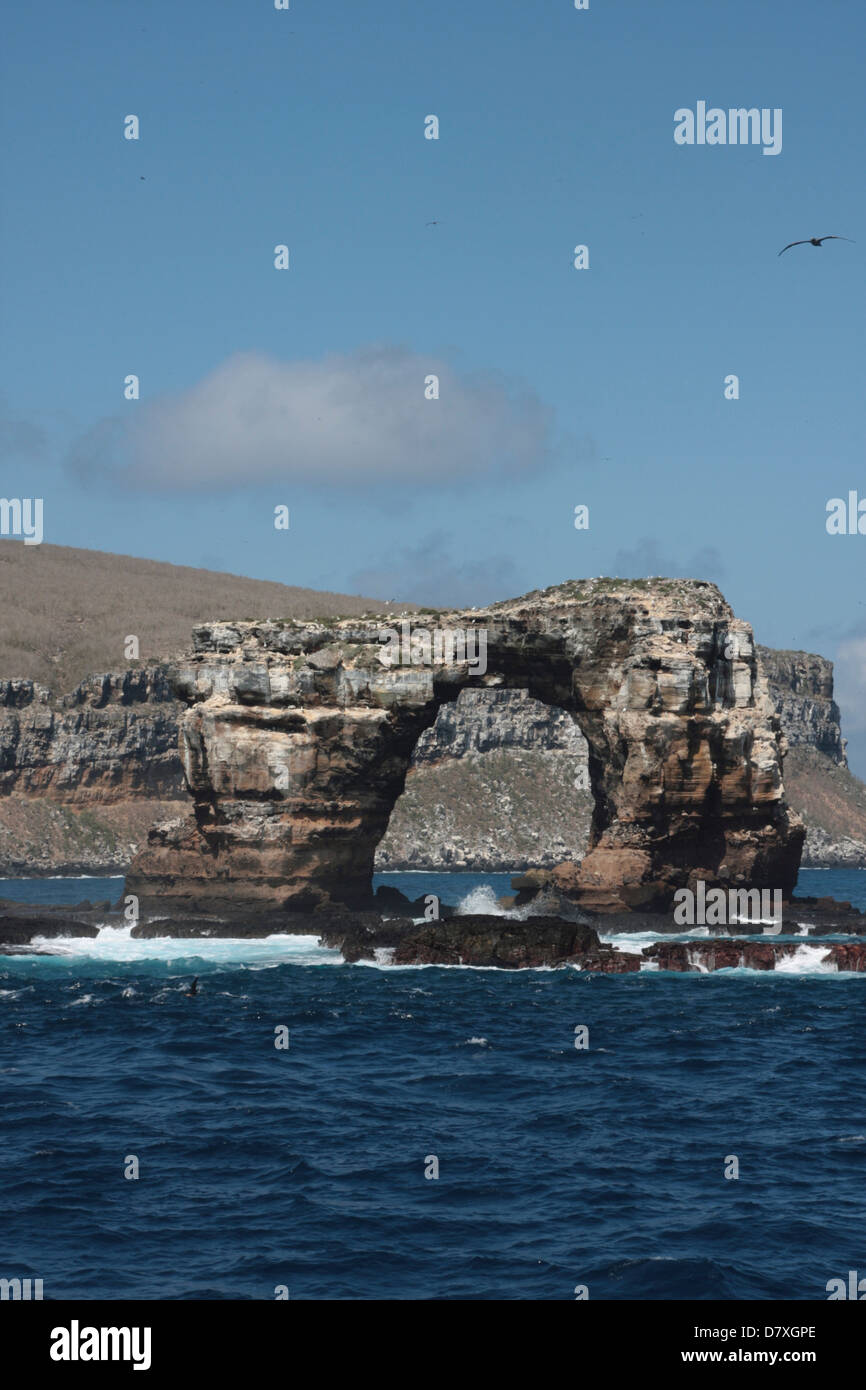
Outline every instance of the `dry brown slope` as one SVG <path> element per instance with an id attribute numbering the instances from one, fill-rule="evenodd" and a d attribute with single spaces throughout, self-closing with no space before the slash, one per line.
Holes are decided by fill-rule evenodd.
<path id="1" fill-rule="evenodd" d="M 56 693 L 69 690 L 88 673 L 122 669 L 129 664 L 124 657 L 124 638 L 132 633 L 139 638 L 141 662 L 164 660 L 189 648 L 192 626 L 215 618 L 318 617 L 354 616 L 366 612 L 414 611 L 415 604 L 390 604 L 374 599 L 313 590 L 219 572 L 103 552 L 53 545 L 27 546 L 16 540 L 0 540 L 0 678 L 30 678 L 48 685 Z"/>
<path id="2" fill-rule="evenodd" d="M 833 840 L 845 836 L 866 843 L 866 785 L 847 768 L 834 763 L 815 749 L 797 746 L 789 751 L 784 764 L 784 779 L 789 801 L 794 805 L 809 827 L 824 830 Z"/>

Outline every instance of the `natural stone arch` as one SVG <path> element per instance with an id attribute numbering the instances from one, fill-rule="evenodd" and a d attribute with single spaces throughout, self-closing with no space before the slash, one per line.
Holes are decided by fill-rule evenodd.
<path id="1" fill-rule="evenodd" d="M 589 787 L 588 748 L 577 721 L 566 710 L 534 700 L 526 690 L 496 687 L 461 689 L 456 700 L 440 706 L 435 723 L 421 735 L 414 748 L 404 790 L 394 806 L 384 838 L 378 843 L 374 863 L 378 874 L 425 868 L 432 872 L 522 872 L 581 859 L 587 850 L 593 801 Z"/>
<path id="2" fill-rule="evenodd" d="M 735 618 L 716 587 L 699 581 L 600 581 L 576 581 L 477 611 L 437 615 L 436 626 L 486 634 L 486 672 L 459 661 L 428 666 L 383 666 L 380 622 L 215 624 L 196 630 L 194 654 L 177 668 L 174 686 L 190 707 L 181 723 L 181 754 L 195 808 L 189 820 L 156 828 L 132 867 L 126 890 L 137 893 L 145 906 L 220 913 L 268 909 L 308 910 L 333 904 L 368 905 L 375 849 L 402 788 L 414 745 L 442 706 L 468 684 L 511 685 L 572 713 L 588 743 L 594 812 L 589 851 L 580 868 L 562 881 L 590 908 L 665 907 L 676 888 L 698 880 L 793 890 L 804 831 L 785 803 L 781 772 L 783 744 L 759 668 L 750 627 Z M 410 629 L 431 627 L 430 619 L 412 615 Z"/>

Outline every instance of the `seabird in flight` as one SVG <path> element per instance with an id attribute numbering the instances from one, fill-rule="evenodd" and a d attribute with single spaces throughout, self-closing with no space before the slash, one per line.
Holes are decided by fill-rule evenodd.
<path id="1" fill-rule="evenodd" d="M 832 239 L 841 239 L 851 241 L 853 239 L 837 236 L 828 235 L 820 238 L 812 238 L 790 243 L 778 253 L 779 256 L 792 247 L 801 244 L 809 244 L 813 246 L 820 247 L 825 240 Z"/>

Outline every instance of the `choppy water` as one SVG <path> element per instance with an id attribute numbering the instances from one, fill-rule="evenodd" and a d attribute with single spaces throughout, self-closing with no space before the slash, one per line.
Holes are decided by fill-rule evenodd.
<path id="1" fill-rule="evenodd" d="M 67 955 L 8 957 L 0 963 L 0 1176 L 4 1196 L 0 1240 L 0 1277 L 42 1277 L 46 1297 L 273 1298 L 276 1285 L 287 1285 L 292 1298 L 570 1299 L 580 1283 L 597 1299 L 824 1299 L 827 1280 L 866 1266 L 866 1100 L 862 1054 L 863 978 L 821 973 L 820 960 L 780 974 L 588 976 L 572 970 L 517 972 L 348 966 L 312 938 L 229 941 L 132 941 L 125 931 L 106 931 L 96 940 L 61 943 Z M 508 887 L 508 876 L 387 875 L 412 896 L 428 891 L 478 909 Z M 120 881 L 0 883 L 0 895 L 33 901 L 117 898 Z M 866 907 L 866 872 L 803 871 L 799 891 L 841 897 Z M 138 1181 L 122 1176 L 129 1155 L 140 1161 Z M 573 1046 L 578 1026 L 589 1028 L 588 1050 Z M 280 1026 L 289 1028 L 289 1050 L 273 1046 Z M 723 1177 L 732 1155 L 740 1161 L 737 1181 Z M 201 995 L 185 997 L 192 975 L 200 976 Z"/>

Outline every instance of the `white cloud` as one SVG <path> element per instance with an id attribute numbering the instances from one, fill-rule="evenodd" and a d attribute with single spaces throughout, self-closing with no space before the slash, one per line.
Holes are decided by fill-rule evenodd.
<path id="1" fill-rule="evenodd" d="M 429 485 L 498 473 L 518 473 L 544 465 L 550 453 L 551 412 L 529 388 L 492 373 L 458 373 L 450 364 L 402 349 L 382 347 L 311 361 L 285 362 L 254 353 L 233 356 L 186 392 L 130 403 L 121 415 L 99 423 L 73 447 L 69 464 L 81 477 L 119 482 L 145 490 L 225 489 L 271 481 L 350 486 L 375 483 Z M 425 379 L 432 374 L 439 377 L 439 400 L 425 400 Z"/>

